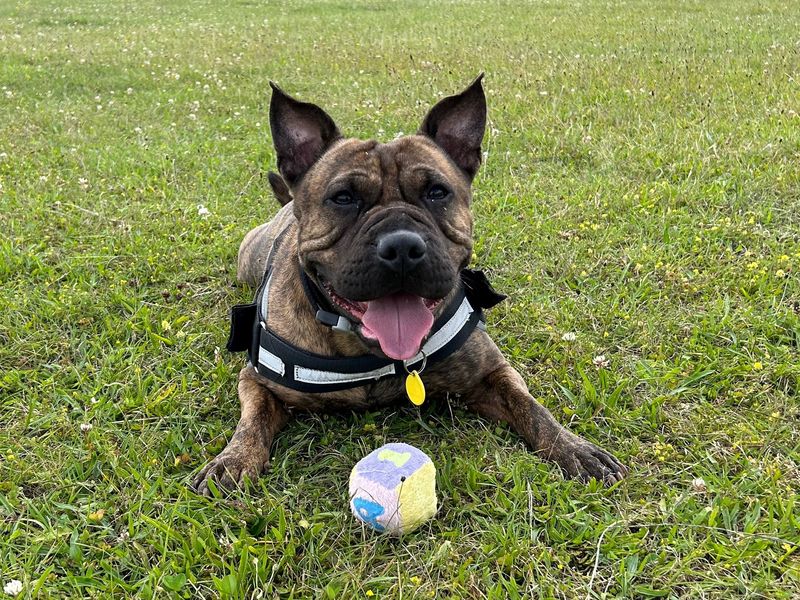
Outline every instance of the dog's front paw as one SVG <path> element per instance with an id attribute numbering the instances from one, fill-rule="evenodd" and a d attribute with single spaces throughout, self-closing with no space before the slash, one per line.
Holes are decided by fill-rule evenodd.
<path id="1" fill-rule="evenodd" d="M 246 480 L 255 481 L 265 470 L 268 464 L 268 456 L 267 452 L 245 453 L 229 446 L 201 470 L 193 480 L 192 487 L 197 493 L 206 496 L 211 496 L 211 491 L 209 487 L 209 481 L 213 481 L 215 486 L 229 490 L 244 487 Z"/>
<path id="2" fill-rule="evenodd" d="M 615 457 L 601 448 L 582 438 L 564 429 L 560 434 L 554 446 L 550 458 L 556 462 L 568 476 L 586 482 L 593 478 L 608 485 L 612 485 L 622 480 L 628 473 L 628 469 Z"/>

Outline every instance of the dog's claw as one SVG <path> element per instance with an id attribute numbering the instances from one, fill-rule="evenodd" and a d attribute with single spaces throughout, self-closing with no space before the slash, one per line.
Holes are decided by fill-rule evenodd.
<path id="1" fill-rule="evenodd" d="M 552 458 L 559 464 L 567 476 L 587 482 L 593 478 L 610 486 L 620 482 L 628 473 L 628 469 L 617 459 L 609 453 L 595 445 L 571 433 L 564 437 L 562 432 L 558 452 L 553 454 Z"/>
<path id="2" fill-rule="evenodd" d="M 219 455 L 205 466 L 196 476 L 191 484 L 196 493 L 208 497 L 213 494 L 209 486 L 209 481 L 213 481 L 216 487 L 224 490 L 243 489 L 247 484 L 248 480 L 252 482 L 256 481 L 266 468 L 268 461 L 260 459 L 245 460 L 235 452 L 230 452 L 226 450 Z"/>

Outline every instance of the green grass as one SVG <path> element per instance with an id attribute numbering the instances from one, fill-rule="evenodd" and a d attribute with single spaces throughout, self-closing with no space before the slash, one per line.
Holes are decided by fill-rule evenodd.
<path id="1" fill-rule="evenodd" d="M 0 4 L 0 481 L 0 581 L 23 580 L 23 597 L 440 598 L 800 598 L 800 449 L 798 385 L 800 374 L 800 6 L 785 0 L 721 2 L 450 2 L 156 2 L 11 0 Z M 430 103 L 465 86 L 484 69 L 490 110 L 486 161 L 475 182 L 476 262 L 511 299 L 490 313 L 490 331 L 539 399 L 572 429 L 611 450 L 631 467 L 631 477 L 613 490 L 569 481 L 528 453 L 516 435 L 443 402 L 422 409 L 337 417 L 301 416 L 277 438 L 272 469 L 247 493 L 209 502 L 186 489 L 191 475 L 223 447 L 239 416 L 234 379 L 243 359 L 223 352 L 228 308 L 253 293 L 235 285 L 235 256 L 243 233 L 276 212 L 264 175 L 275 164 L 267 126 L 268 80 L 327 109 L 348 135 L 386 139 L 415 130 Z M 407 441 L 431 454 L 439 470 L 440 514 L 401 542 L 361 530 L 348 513 L 346 480 L 354 462 L 385 441 Z M 604 370 L 592 363 L 601 353 L 611 362 Z"/>

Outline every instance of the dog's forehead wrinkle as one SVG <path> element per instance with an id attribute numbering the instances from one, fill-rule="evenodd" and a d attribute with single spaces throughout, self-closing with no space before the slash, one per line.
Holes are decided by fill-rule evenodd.
<path id="1" fill-rule="evenodd" d="M 341 187 L 346 184 L 360 180 L 364 180 L 368 182 L 373 181 L 376 179 L 375 173 L 362 168 L 352 168 L 354 169 L 347 170 L 331 179 L 331 180 L 327 186 L 328 189 L 334 190 Z"/>
<path id="2" fill-rule="evenodd" d="M 398 180 L 399 167 L 396 155 L 391 145 L 387 144 L 378 144 L 375 148 L 375 153 L 378 160 L 378 166 L 380 170 L 381 187 L 380 202 L 382 204 L 394 202 L 400 200 L 398 193 L 399 189 Z"/>
<path id="3" fill-rule="evenodd" d="M 420 186 L 426 181 L 436 177 L 447 178 L 435 165 L 435 157 L 429 156 L 428 149 L 423 147 L 422 151 L 414 144 L 408 142 L 409 138 L 402 138 L 378 147 L 381 158 L 382 198 L 385 203 L 402 202 L 415 205 Z"/>

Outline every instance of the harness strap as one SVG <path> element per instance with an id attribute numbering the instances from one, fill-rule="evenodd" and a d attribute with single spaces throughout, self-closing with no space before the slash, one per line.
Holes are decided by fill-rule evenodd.
<path id="1" fill-rule="evenodd" d="M 270 278 L 268 276 L 271 272 L 276 251 L 288 231 L 287 227 L 274 239 L 267 256 L 265 271 L 256 293 L 255 299 L 252 303 L 235 305 L 231 310 L 231 326 L 228 340 L 226 344 L 226 349 L 231 352 L 238 352 L 247 351 L 252 355 L 254 340 L 258 339 L 259 309 L 258 305 L 261 301 L 261 313 L 266 315 L 268 307 L 268 297 Z"/>
<path id="2" fill-rule="evenodd" d="M 259 374 L 289 388 L 305 392 L 335 391 L 352 388 L 390 376 L 404 375 L 408 371 L 421 367 L 423 361 L 427 360 L 429 364 L 438 362 L 453 353 L 463 344 L 483 317 L 480 309 L 474 309 L 462 289 L 432 327 L 434 332 L 415 356 L 403 361 L 383 358 L 370 354 L 354 357 L 331 358 L 313 353 L 294 346 L 273 332 L 266 324 L 266 315 L 257 312 L 258 325 L 249 354 L 250 362 Z M 272 273 L 267 274 L 267 284 L 261 289 L 267 292 Z M 257 310 L 263 304 L 258 297 L 254 305 Z"/>
<path id="3" fill-rule="evenodd" d="M 335 358 L 319 355 L 294 346 L 267 328 L 268 298 L 273 273 L 272 262 L 277 248 L 287 230 L 283 231 L 275 240 L 268 256 L 265 274 L 252 303 L 234 306 L 231 312 L 231 331 L 227 346 L 231 352 L 247 351 L 250 363 L 259 374 L 288 388 L 304 392 L 327 392 L 353 388 L 391 376 L 400 376 L 415 368 L 420 368 L 424 361 L 435 363 L 441 361 L 462 346 L 476 327 L 485 328 L 481 308 L 493 306 L 506 297 L 495 292 L 481 271 L 462 270 L 459 291 L 433 325 L 432 333 L 417 355 L 404 361 L 380 357 L 370 354 L 354 357 Z M 300 274 L 306 293 L 319 321 L 337 330 L 350 331 L 354 325 L 346 318 L 323 308 L 328 303 L 301 268 Z"/>

